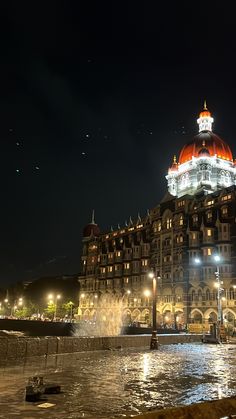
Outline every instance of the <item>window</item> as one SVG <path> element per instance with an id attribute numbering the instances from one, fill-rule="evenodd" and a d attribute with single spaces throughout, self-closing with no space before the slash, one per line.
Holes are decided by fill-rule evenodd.
<path id="1" fill-rule="evenodd" d="M 209 248 L 207 250 L 207 255 L 210 256 L 212 255 L 212 250 L 213 249 Z"/>
<path id="2" fill-rule="evenodd" d="M 185 200 L 180 200 L 182 201 L 178 201 L 177 206 L 180 207 L 184 206 L 185 204 Z"/>
<path id="3" fill-rule="evenodd" d="M 113 267 L 112 266 L 108 266 L 108 272 L 112 272 L 113 271 Z"/>
<path id="4" fill-rule="evenodd" d="M 109 253 L 108 255 L 108 259 L 112 259 L 113 257 L 113 253 Z"/>
<path id="5" fill-rule="evenodd" d="M 231 196 L 233 195 L 229 194 L 224 196 L 221 198 L 221 201 L 227 201 L 231 199 L 233 197 Z"/>
<path id="6" fill-rule="evenodd" d="M 104 267 L 101 268 L 101 272 L 103 275 L 106 271 L 106 268 Z"/>
<path id="7" fill-rule="evenodd" d="M 115 265 L 115 271 L 118 271 L 120 269 L 120 265 Z"/>
<path id="8" fill-rule="evenodd" d="M 182 226 L 183 224 L 183 217 L 181 214 L 179 221 L 179 225 Z"/>
<path id="9" fill-rule="evenodd" d="M 172 219 L 171 218 L 167 218 L 166 224 L 166 228 L 169 229 L 172 227 Z"/>
<path id="10" fill-rule="evenodd" d="M 119 251 L 117 251 L 116 254 L 117 257 L 120 257 L 121 256 L 121 252 Z"/>
<path id="11" fill-rule="evenodd" d="M 211 229 L 207 229 L 207 236 L 210 237 L 212 236 L 212 230 Z"/>
<path id="12" fill-rule="evenodd" d="M 125 263 L 124 266 L 125 269 L 129 269 L 130 267 L 130 263 Z"/>
<path id="13" fill-rule="evenodd" d="M 161 221 L 159 221 L 158 224 L 158 231 L 161 231 Z"/>
<path id="14" fill-rule="evenodd" d="M 192 218 L 194 223 L 197 223 L 198 221 L 198 214 L 194 214 Z"/>
<path id="15" fill-rule="evenodd" d="M 194 241 L 197 237 L 197 235 L 194 231 L 192 234 L 192 238 Z"/>
<path id="16" fill-rule="evenodd" d="M 210 206 L 214 204 L 214 200 L 210 200 L 208 201 L 207 201 L 206 205 L 209 206 Z"/>
<path id="17" fill-rule="evenodd" d="M 209 211 L 207 213 L 207 219 L 210 220 L 212 219 L 212 213 L 213 212 Z"/>
<path id="18" fill-rule="evenodd" d="M 127 284 L 129 283 L 129 278 L 127 277 L 125 278 L 124 279 L 124 283 Z"/>
<path id="19" fill-rule="evenodd" d="M 228 208 L 229 207 L 225 206 L 224 207 L 223 206 L 221 210 L 222 216 L 227 216 L 228 214 Z"/>
<path id="20" fill-rule="evenodd" d="M 142 259 L 142 266 L 147 266 L 148 264 L 148 260 L 146 259 Z"/>
<path id="21" fill-rule="evenodd" d="M 183 240 L 183 236 L 181 234 L 179 237 L 179 240 L 182 244 Z"/>

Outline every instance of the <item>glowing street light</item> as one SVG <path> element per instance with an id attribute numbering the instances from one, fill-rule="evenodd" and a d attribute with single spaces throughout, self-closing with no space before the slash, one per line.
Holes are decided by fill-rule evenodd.
<path id="1" fill-rule="evenodd" d="M 55 320 L 57 316 L 57 302 L 60 298 L 61 300 L 61 295 L 59 294 L 58 293 L 54 299 L 54 295 L 53 294 L 49 294 L 48 297 L 48 301 L 49 299 L 48 303 L 51 304 L 55 304 L 54 316 L 53 316 Z"/>

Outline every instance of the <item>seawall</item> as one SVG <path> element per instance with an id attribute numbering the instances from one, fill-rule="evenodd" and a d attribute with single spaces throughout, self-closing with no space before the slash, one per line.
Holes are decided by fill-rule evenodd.
<path id="1" fill-rule="evenodd" d="M 8 360 L 15 360 L 38 356 L 79 352 L 85 351 L 108 350 L 123 348 L 145 348 L 149 349 L 151 337 L 150 335 L 139 335 L 133 336 L 123 335 L 121 336 L 89 337 L 35 337 L 0 337 L 0 363 L 6 362 Z M 159 342 L 162 345 L 171 344 L 201 342 L 202 336 L 195 334 L 178 334 L 176 335 L 162 335 L 158 336 Z"/>

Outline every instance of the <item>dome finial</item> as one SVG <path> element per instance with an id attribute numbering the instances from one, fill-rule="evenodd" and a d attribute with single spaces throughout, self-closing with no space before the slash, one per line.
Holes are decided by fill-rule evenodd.
<path id="1" fill-rule="evenodd" d="M 174 155 L 173 158 L 173 163 L 176 163 L 176 155 Z"/>
<path id="2" fill-rule="evenodd" d="M 207 103 L 205 98 L 204 103 L 204 110 L 208 110 L 207 107 Z"/>
<path id="3" fill-rule="evenodd" d="M 91 224 L 95 224 L 95 212 L 93 208 L 92 215 Z"/>

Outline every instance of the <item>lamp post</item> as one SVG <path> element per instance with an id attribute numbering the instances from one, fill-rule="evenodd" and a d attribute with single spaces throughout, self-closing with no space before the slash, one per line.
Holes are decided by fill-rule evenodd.
<path id="1" fill-rule="evenodd" d="M 215 254 L 214 259 L 216 263 L 216 269 L 215 273 L 217 290 L 217 323 L 216 336 L 219 343 L 220 339 L 220 329 L 223 323 L 222 306 L 221 293 L 223 290 L 223 288 L 221 288 L 221 284 L 222 282 L 220 279 L 220 274 L 219 263 L 221 260 L 220 256 Z"/>
<path id="2" fill-rule="evenodd" d="M 57 314 L 57 302 L 61 297 L 61 295 L 60 294 L 56 295 L 55 300 L 54 297 L 52 294 L 49 294 L 48 297 L 49 300 L 49 304 L 54 304 L 55 306 L 54 314 L 53 319 L 56 320 Z"/>
<path id="3" fill-rule="evenodd" d="M 153 272 L 150 272 L 148 277 L 152 279 L 153 297 L 153 301 L 152 299 L 153 304 L 152 305 L 152 334 L 150 346 L 150 349 L 158 349 L 158 340 L 156 332 L 157 333 L 156 328 L 157 330 L 156 319 L 156 278 Z"/>

